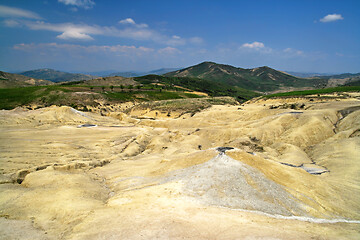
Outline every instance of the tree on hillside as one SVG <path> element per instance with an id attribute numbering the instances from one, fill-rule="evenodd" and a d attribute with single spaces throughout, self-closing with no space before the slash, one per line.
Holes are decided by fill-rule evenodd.
<path id="1" fill-rule="evenodd" d="M 124 90 L 124 86 L 122 85 L 120 85 L 121 90 L 123 91 Z"/>
<path id="2" fill-rule="evenodd" d="M 114 88 L 115 87 L 111 85 L 110 88 L 112 92 Z"/>
<path id="3" fill-rule="evenodd" d="M 102 91 L 105 92 L 105 88 L 106 87 L 102 86 Z"/>

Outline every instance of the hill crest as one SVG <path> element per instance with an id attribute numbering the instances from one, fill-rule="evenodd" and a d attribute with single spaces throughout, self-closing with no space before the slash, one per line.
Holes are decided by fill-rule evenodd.
<path id="1" fill-rule="evenodd" d="M 222 64 L 207 61 L 196 65 L 176 71 L 165 74 L 165 76 L 192 77 L 202 78 L 207 80 L 229 84 L 229 85 L 260 92 L 276 91 L 288 87 L 313 87 L 311 88 L 317 87 L 327 81 L 323 79 L 304 79 L 296 77 L 284 72 L 273 69 L 267 66 L 265 66 L 249 69 L 235 67 L 230 65 Z"/>
<path id="2" fill-rule="evenodd" d="M 8 88 L 21 87 L 34 86 L 47 85 L 51 85 L 54 83 L 53 82 L 45 80 L 28 77 L 23 75 L 10 73 L 6 72 L 0 71 L 0 88 Z"/>

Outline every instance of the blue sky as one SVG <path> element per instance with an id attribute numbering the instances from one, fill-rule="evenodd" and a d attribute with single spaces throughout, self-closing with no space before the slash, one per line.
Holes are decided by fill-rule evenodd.
<path id="1" fill-rule="evenodd" d="M 326 0 L 233 0 L 191 0 L 170 1 L 152 0 L 113 1 L 109 0 L 0 0 L 0 71 L 16 71 L 43 68 L 52 68 L 65 71 L 88 72 L 109 70 L 122 71 L 146 71 L 160 68 L 185 67 L 205 61 L 212 61 L 245 68 L 252 68 L 266 65 L 279 70 L 289 71 L 330 73 L 351 72 L 360 72 L 360 1 L 340 0 L 336 1 Z"/>

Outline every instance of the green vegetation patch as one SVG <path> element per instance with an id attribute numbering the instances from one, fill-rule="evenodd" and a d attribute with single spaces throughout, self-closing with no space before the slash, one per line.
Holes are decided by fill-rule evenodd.
<path id="1" fill-rule="evenodd" d="M 28 104 L 32 102 L 43 95 L 43 90 L 45 90 L 41 87 L 26 87 L 22 88 L 18 88 L 0 89 L 0 109 L 7 109 L 7 110 L 15 108 L 15 107 Z"/>
<path id="2" fill-rule="evenodd" d="M 139 91 L 109 92 L 105 93 L 105 94 L 109 100 L 123 102 L 135 100 L 144 101 L 155 101 L 172 99 L 193 98 L 197 98 L 201 97 L 195 94 L 181 92 L 177 92 L 158 90 L 149 90 L 147 91 Z"/>
<path id="3" fill-rule="evenodd" d="M 193 91 L 203 92 L 207 94 L 212 97 L 223 96 L 229 96 L 234 97 L 240 101 L 246 100 L 250 99 L 254 97 L 261 96 L 258 93 L 238 87 L 229 85 L 224 83 L 220 83 L 198 78 L 184 77 L 170 77 L 154 75 L 145 76 L 134 78 L 134 80 L 146 85 L 153 84 L 161 84 L 162 88 L 169 89 L 175 89 L 184 91 L 183 87 L 184 88 Z"/>

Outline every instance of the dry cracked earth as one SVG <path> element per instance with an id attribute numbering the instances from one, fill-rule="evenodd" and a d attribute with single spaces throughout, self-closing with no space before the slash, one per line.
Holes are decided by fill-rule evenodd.
<path id="1" fill-rule="evenodd" d="M 94 113 L 80 112 L 68 107 L 52 107 L 33 110 L 18 109 L 0 112 L 0 239 L 235 239 L 360 239 L 360 98 L 355 94 L 346 98 L 298 98 L 258 100 L 235 106 L 213 106 L 193 115 L 183 115 L 177 118 L 156 115 L 154 111 L 132 112 L 128 115 L 121 113 L 104 116 Z M 302 105 L 300 110 L 290 109 L 291 104 Z"/>

